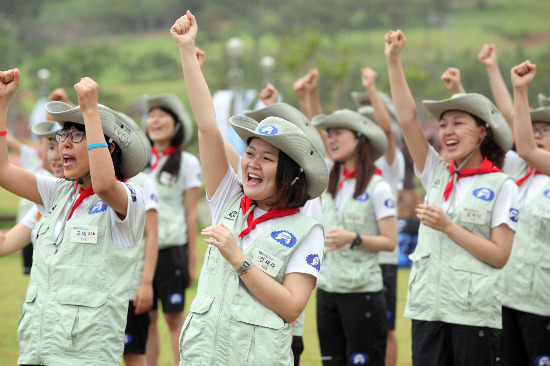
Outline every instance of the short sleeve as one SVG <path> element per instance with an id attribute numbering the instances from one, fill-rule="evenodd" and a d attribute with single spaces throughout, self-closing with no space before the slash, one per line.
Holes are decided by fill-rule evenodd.
<path id="1" fill-rule="evenodd" d="M 385 181 L 381 181 L 376 184 L 373 193 L 372 202 L 376 221 L 380 220 L 386 217 L 393 216 L 397 216 L 396 210 L 396 206 L 395 201 L 390 185 Z"/>
<path id="2" fill-rule="evenodd" d="M 428 154 L 427 154 L 423 172 L 421 174 L 418 170 L 415 163 L 414 168 L 415 174 L 417 175 L 421 182 L 425 190 L 427 191 L 431 184 L 431 180 L 432 180 L 435 169 L 440 162 L 442 162 L 442 158 L 432 146 L 429 146 Z"/>
<path id="3" fill-rule="evenodd" d="M 37 221 L 37 216 L 40 214 L 36 205 L 33 205 L 30 210 L 26 213 L 20 221 L 19 223 L 20 223 L 32 230 L 34 229 Z"/>
<path id="4" fill-rule="evenodd" d="M 56 189 L 61 183 L 65 182 L 65 180 L 57 178 L 52 177 L 48 177 L 41 175 L 36 175 L 37 187 L 43 203 L 43 205 L 37 205 L 38 210 L 42 216 L 46 216 L 50 209 L 54 193 Z"/>
<path id="5" fill-rule="evenodd" d="M 516 231 L 519 214 L 518 189 L 515 183 L 508 178 L 504 183 L 499 194 L 497 196 L 493 211 L 491 222 L 491 228 L 494 228 L 504 223 L 509 226 L 512 230 Z"/>
<path id="6" fill-rule="evenodd" d="M 206 198 L 210 208 L 212 221 L 212 224 L 218 224 L 221 216 L 225 208 L 231 199 L 242 191 L 242 186 L 239 181 L 236 174 L 229 165 L 226 174 L 222 180 L 216 191 L 210 199 L 208 199 L 208 193 Z"/>
<path id="7" fill-rule="evenodd" d="M 158 211 L 159 205 L 159 196 L 157 187 L 155 179 L 151 175 L 143 182 L 143 189 L 144 199 L 145 203 L 144 210 L 147 211 L 152 209 Z"/>
<path id="8" fill-rule="evenodd" d="M 143 234 L 145 222 L 145 203 L 143 190 L 140 186 L 133 184 L 120 182 L 119 184 L 123 184 L 124 185 L 128 200 L 126 216 L 122 221 L 114 210 L 110 209 L 111 217 L 112 238 L 116 245 L 121 248 L 132 248 L 141 238 Z"/>
<path id="9" fill-rule="evenodd" d="M 182 171 L 182 190 L 184 191 L 191 188 L 202 187 L 202 174 L 199 161 L 196 156 L 189 154 L 187 159 L 185 165 L 181 167 Z"/>
<path id="10" fill-rule="evenodd" d="M 317 278 L 322 264 L 324 244 L 324 236 L 322 228 L 316 224 L 306 236 L 303 241 L 294 252 L 290 258 L 286 268 L 285 274 L 292 273 L 302 273 L 309 274 Z"/>

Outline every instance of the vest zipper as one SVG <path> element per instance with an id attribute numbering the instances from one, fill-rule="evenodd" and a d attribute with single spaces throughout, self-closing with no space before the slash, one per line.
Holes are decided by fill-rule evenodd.
<path id="1" fill-rule="evenodd" d="M 217 336 L 218 328 L 223 308 L 225 296 L 226 296 L 226 290 L 227 281 L 232 272 L 228 271 L 224 279 L 223 292 L 216 322 L 214 336 L 214 345 L 212 353 L 211 365 L 214 365 L 214 361 L 216 353 L 217 343 Z"/>
<path id="2" fill-rule="evenodd" d="M 41 356 L 42 343 L 43 337 L 44 315 L 45 308 L 47 305 L 49 298 L 51 287 L 51 264 L 55 255 L 57 252 L 57 247 L 56 250 L 53 255 L 52 254 L 48 265 L 48 287 L 46 296 L 42 307 L 40 325 L 40 335 L 39 344 L 38 355 L 40 365 L 42 363 Z"/>

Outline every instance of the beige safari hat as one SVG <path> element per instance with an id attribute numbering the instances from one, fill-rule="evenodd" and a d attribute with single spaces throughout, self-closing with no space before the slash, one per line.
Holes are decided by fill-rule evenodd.
<path id="1" fill-rule="evenodd" d="M 537 122 L 542 122 L 549 123 L 550 125 L 550 106 L 546 106 L 548 107 L 540 107 L 533 110 L 530 113 L 532 123 Z"/>
<path id="2" fill-rule="evenodd" d="M 376 123 L 359 113 L 348 109 L 341 109 L 343 110 L 338 110 L 329 115 L 319 115 L 314 117 L 312 121 L 315 126 L 325 129 L 334 128 L 344 128 L 363 134 L 368 140 L 375 161 L 377 159 L 385 153 L 388 144 L 386 135 L 380 127 Z"/>
<path id="3" fill-rule="evenodd" d="M 193 133 L 193 126 L 190 117 L 186 111 L 184 106 L 180 99 L 174 94 L 162 94 L 158 95 L 152 96 L 147 95 L 143 97 L 146 103 L 147 112 L 156 107 L 163 107 L 169 109 L 177 115 L 179 119 L 182 124 L 184 135 L 184 140 L 182 146 L 182 148 L 186 146 L 190 141 L 192 137 Z"/>
<path id="4" fill-rule="evenodd" d="M 31 128 L 31 132 L 35 135 L 47 138 L 55 138 L 56 132 L 62 129 L 61 125 L 55 121 L 44 121 L 34 124 Z"/>
<path id="5" fill-rule="evenodd" d="M 541 93 L 539 93 L 537 97 L 538 97 L 539 106 L 542 107 L 546 107 L 550 106 L 550 97 L 547 96 Z"/>
<path id="6" fill-rule="evenodd" d="M 244 116 L 233 116 L 229 120 L 235 131 L 243 141 L 247 144 L 249 139 L 257 137 L 271 144 L 287 154 L 291 158 L 304 170 L 307 191 L 311 199 L 318 197 L 325 191 L 328 185 L 328 172 L 324 158 L 324 155 L 319 152 L 310 139 L 303 131 L 294 124 L 284 119 L 277 117 L 268 117 L 259 122 L 251 118 Z"/>
<path id="7" fill-rule="evenodd" d="M 324 143 L 316 128 L 313 125 L 309 119 L 300 111 L 294 107 L 286 103 L 280 103 L 275 103 L 257 110 L 245 110 L 244 115 L 260 122 L 266 118 L 272 116 L 281 118 L 292 123 L 302 130 L 323 156 L 326 154 Z"/>
<path id="8" fill-rule="evenodd" d="M 394 138 L 398 141 L 400 141 L 402 137 L 402 132 L 399 125 L 398 124 L 397 120 L 390 114 L 390 118 L 391 118 L 390 124 Z M 375 117 L 375 112 L 373 107 L 371 106 L 363 106 L 358 109 L 358 113 L 359 113 L 371 120 L 377 123 Z"/>
<path id="9" fill-rule="evenodd" d="M 444 112 L 452 110 L 464 111 L 476 116 L 488 124 L 492 131 L 496 144 L 500 146 L 504 151 L 510 150 L 513 145 L 513 139 L 511 130 L 502 114 L 490 100 L 481 94 L 473 93 L 456 93 L 451 98 L 439 101 L 427 100 L 423 101 L 423 104 L 430 113 L 439 121 Z"/>
<path id="10" fill-rule="evenodd" d="M 142 171 L 150 160 L 151 146 L 145 134 L 132 119 L 103 105 L 98 104 L 98 110 L 104 134 L 112 139 L 120 148 L 122 152 L 120 171 L 124 178 L 130 178 Z M 63 102 L 57 101 L 53 101 L 46 104 L 46 110 L 62 127 L 67 121 L 84 125 L 84 118 L 80 106 L 73 107 Z"/>
<path id="11" fill-rule="evenodd" d="M 391 116 L 392 120 L 396 120 L 396 114 L 394 105 L 391 97 L 387 94 L 381 91 L 377 91 L 378 95 Z M 351 96 L 359 109 L 365 102 L 370 102 L 370 94 L 366 91 L 362 92 L 351 92 Z"/>

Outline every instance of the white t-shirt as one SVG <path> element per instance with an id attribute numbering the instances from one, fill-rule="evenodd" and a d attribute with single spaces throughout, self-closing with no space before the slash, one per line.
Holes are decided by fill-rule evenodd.
<path id="1" fill-rule="evenodd" d="M 312 275 L 317 278 L 319 271 L 310 264 L 308 264 L 307 257 L 311 255 L 316 255 L 320 258 L 323 258 L 324 238 L 322 229 L 316 226 L 307 234 L 303 241 L 296 249 L 291 256 L 286 268 L 285 274 L 292 273 L 304 273 Z M 237 176 L 230 166 L 221 183 L 211 199 L 206 198 L 210 206 L 212 221 L 212 225 L 217 225 L 224 210 L 231 199 L 236 195 L 242 193 L 242 187 Z M 242 239 L 242 249 L 243 253 L 249 245 L 263 232 L 268 230 L 284 218 L 275 218 L 260 223 L 245 236 Z M 267 212 L 255 207 L 254 212 L 254 216 L 256 219 Z"/>
<path id="2" fill-rule="evenodd" d="M 36 205 L 33 205 L 31 208 L 23 217 L 19 222 L 27 227 L 32 230 L 34 229 L 37 221 L 37 216 L 39 213 L 38 209 Z"/>
<path id="3" fill-rule="evenodd" d="M 196 156 L 191 155 L 186 160 L 185 165 L 180 166 L 180 171 L 186 174 L 182 174 L 181 187 L 182 191 L 192 188 L 198 187 L 202 187 L 202 175 L 199 161 Z M 156 174 L 165 163 L 169 156 L 168 155 L 164 156 L 161 156 L 158 163 L 156 169 L 151 171 L 151 175 L 156 179 Z M 163 181 L 162 172 L 161 174 L 160 181 Z M 150 162 L 153 163 L 154 156 Z"/>
<path id="4" fill-rule="evenodd" d="M 159 205 L 159 196 L 155 179 L 150 175 L 143 181 L 143 191 L 145 203 L 144 206 L 144 212 L 152 209 L 158 211 Z"/>
<path id="5" fill-rule="evenodd" d="M 405 173 L 405 163 L 403 154 L 399 148 L 396 148 L 395 158 L 392 164 L 393 165 L 389 165 L 384 155 L 375 161 L 375 166 L 382 170 L 382 176 L 388 183 L 395 194 L 399 191 L 403 190 L 403 186 Z"/>
<path id="6" fill-rule="evenodd" d="M 491 220 L 491 228 L 496 227 L 503 223 L 516 232 L 517 222 L 513 221 L 510 213 L 511 209 L 519 210 L 517 187 L 513 180 L 506 180 L 503 185 L 500 192 L 496 197 Z M 449 216 L 455 207 L 462 202 L 469 192 L 478 175 L 475 176 L 460 178 L 453 188 L 455 197 L 454 200 L 454 206 L 450 208 L 451 199 L 443 202 L 442 209 Z M 426 191 L 431 187 L 431 183 L 435 169 L 438 163 L 442 161 L 441 157 L 431 145 L 427 155 L 423 172 L 420 174 L 416 166 L 414 167 L 415 173 L 420 179 Z M 449 180 L 452 178 L 449 173 Z"/>
<path id="7" fill-rule="evenodd" d="M 550 177 L 543 174 L 538 174 L 534 175 L 531 175 L 522 185 L 518 187 L 518 196 L 520 211 L 538 195 L 543 187 L 547 185 L 550 181 Z M 528 165 L 515 151 L 510 151 L 506 153 L 505 163 L 503 167 L 503 172 L 509 175 L 513 175 L 521 165 Z"/>
<path id="8" fill-rule="evenodd" d="M 128 200 L 127 214 L 124 220 L 120 219 L 114 210 L 109 208 L 111 225 L 112 237 L 113 242 L 119 247 L 125 249 L 131 248 L 138 242 L 142 235 L 144 230 L 144 220 L 140 219 L 144 217 L 145 209 L 145 205 L 143 192 L 142 188 L 134 184 L 129 184 L 120 182 L 124 187 L 126 191 Z M 43 202 L 43 206 L 37 205 L 39 211 L 43 216 L 47 215 L 51 207 L 53 195 L 56 188 L 66 180 L 62 179 L 46 177 L 37 175 L 37 186 Z M 63 236 L 59 234 L 64 222 L 76 198 L 76 189 L 75 193 L 71 194 L 56 222 L 54 234 L 57 239 L 59 235 L 58 244 Z M 65 231 L 68 227 L 68 224 L 80 215 L 84 214 L 88 201 L 94 197 L 91 196 L 84 199 L 80 205 L 75 210 L 72 216 L 65 225 Z M 67 231 L 63 235 L 70 235 Z"/>

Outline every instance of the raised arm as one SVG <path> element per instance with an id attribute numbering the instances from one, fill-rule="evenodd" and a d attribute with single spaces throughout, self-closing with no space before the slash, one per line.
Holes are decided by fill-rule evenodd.
<path id="1" fill-rule="evenodd" d="M 7 126 L 8 106 L 19 85 L 20 73 L 19 69 L 13 69 L 4 72 L 0 71 L 0 186 L 20 197 L 24 198 L 41 205 L 43 204 L 37 186 L 36 176 L 32 173 L 25 170 L 10 163 L 8 159 Z"/>
<path id="2" fill-rule="evenodd" d="M 311 119 L 315 116 L 323 113 L 322 105 L 321 104 L 318 90 L 320 79 L 320 72 L 316 69 L 311 69 L 308 73 L 304 78 L 304 86 L 306 91 L 305 96 L 305 101 L 309 115 L 305 115 L 310 119 Z"/>
<path id="3" fill-rule="evenodd" d="M 441 79 L 449 91 L 450 91 L 454 94 L 461 93 L 466 93 L 466 92 L 461 83 L 460 72 L 459 68 L 450 67 L 442 74 Z"/>
<path id="4" fill-rule="evenodd" d="M 376 81 L 377 73 L 369 67 L 361 69 L 361 77 L 362 83 L 366 90 L 368 91 L 371 103 L 374 110 L 374 117 L 377 124 L 384 132 L 388 141 L 388 146 L 384 155 L 389 166 L 392 166 L 396 153 L 396 143 L 391 126 L 391 118 L 387 109 L 378 94 L 376 87 Z"/>
<path id="5" fill-rule="evenodd" d="M 514 103 L 503 78 L 498 65 L 496 47 L 492 44 L 485 44 L 480 51 L 478 55 L 478 59 L 486 68 L 492 94 L 496 105 L 503 115 L 511 128 L 512 128 L 514 108 Z"/>
<path id="6" fill-rule="evenodd" d="M 211 95 L 198 62 L 195 50 L 195 41 L 198 29 L 196 20 L 189 10 L 185 15 L 179 18 L 172 27 L 170 32 L 179 49 L 187 94 L 194 114 L 198 129 L 199 150 L 205 188 L 208 196 L 212 197 L 225 175 L 229 166 L 224 147 L 223 138 L 216 121 L 215 111 Z"/>
<path id="7" fill-rule="evenodd" d="M 400 30 L 388 32 L 385 37 L 385 55 L 387 62 L 392 97 L 396 111 L 397 120 L 402 130 L 405 141 L 412 158 L 418 170 L 423 172 L 427 155 L 429 150 L 429 145 L 420 125 L 418 120 L 415 102 L 412 95 L 406 80 L 400 57 L 401 52 L 406 43 L 406 37 Z"/>
<path id="8" fill-rule="evenodd" d="M 270 83 L 265 87 L 265 88 L 260 91 L 259 98 L 266 106 L 273 104 L 278 102 L 279 94 L 278 90 Z"/>
<path id="9" fill-rule="evenodd" d="M 299 106 L 303 114 L 310 118 L 310 112 L 308 111 L 308 107 L 306 103 L 305 77 L 300 77 L 295 81 L 293 85 L 293 89 L 297 97 Z"/>

